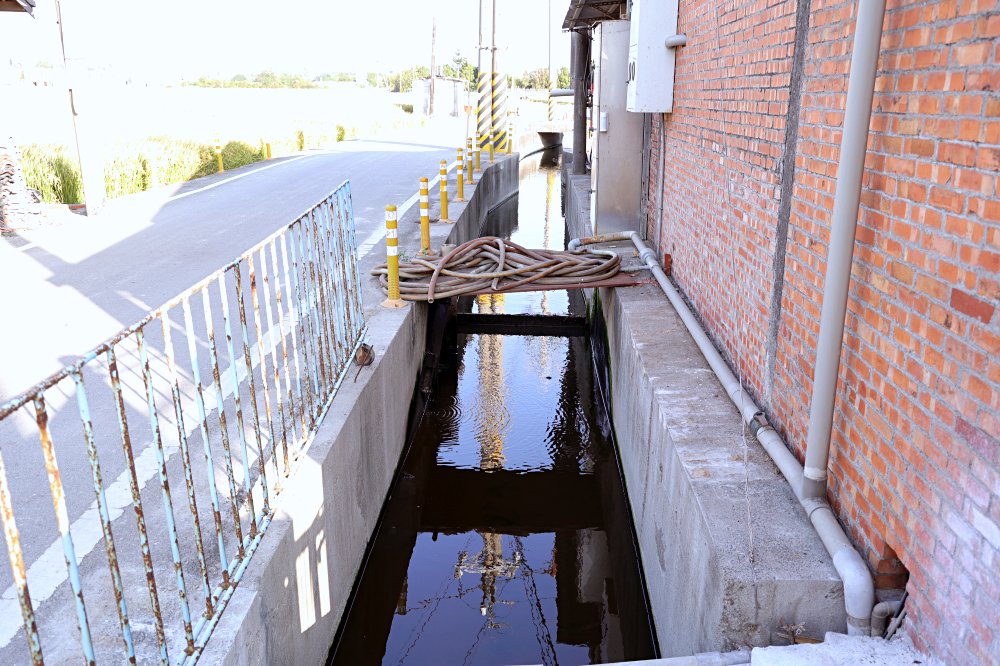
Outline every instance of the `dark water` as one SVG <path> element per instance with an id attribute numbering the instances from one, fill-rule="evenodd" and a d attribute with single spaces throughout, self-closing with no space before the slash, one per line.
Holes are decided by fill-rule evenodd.
<path id="1" fill-rule="evenodd" d="M 330 660 L 335 664 L 583 664 L 656 657 L 639 568 L 607 419 L 594 393 L 590 347 L 586 338 L 473 335 L 460 335 L 441 374 L 389 502 L 355 598 Z M 493 215 L 488 224 L 508 228 L 514 240 L 529 247 L 563 247 L 564 225 L 559 210 L 558 172 L 535 165 L 523 165 L 520 200 Z M 565 313 L 569 305 L 565 291 L 477 298 L 472 311 L 519 313 Z"/>

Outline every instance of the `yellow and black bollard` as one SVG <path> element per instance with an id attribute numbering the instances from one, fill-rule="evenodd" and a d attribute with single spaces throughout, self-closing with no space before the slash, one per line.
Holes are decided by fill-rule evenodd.
<path id="1" fill-rule="evenodd" d="M 492 75 L 492 141 L 497 151 L 501 152 L 505 151 L 507 136 L 506 128 L 507 118 L 507 78 L 505 74 L 494 71 Z"/>
<path id="2" fill-rule="evenodd" d="M 441 209 L 439 222 L 451 222 L 448 218 L 448 200 L 447 177 L 447 164 L 446 160 L 441 160 L 440 163 L 439 175 L 440 181 L 440 201 Z"/>
<path id="3" fill-rule="evenodd" d="M 511 155 L 513 146 L 514 136 L 514 131 L 515 127 L 513 118 L 510 118 L 508 125 L 508 129 L 506 137 L 506 153 Z"/>
<path id="4" fill-rule="evenodd" d="M 474 184 L 473 171 L 474 163 L 473 165 L 472 144 L 472 138 L 468 136 L 466 144 L 466 153 L 465 176 L 467 184 Z"/>
<path id="5" fill-rule="evenodd" d="M 381 305 L 387 308 L 400 308 L 405 306 L 405 302 L 400 298 L 399 275 L 398 240 L 397 225 L 397 209 L 395 205 L 387 205 L 385 209 L 386 239 L 387 266 L 388 272 L 388 298 Z"/>
<path id="6" fill-rule="evenodd" d="M 218 172 L 220 173 L 224 172 L 224 167 L 221 140 L 217 139 L 215 143 L 214 148 L 216 154 L 217 160 L 217 164 Z"/>
<path id="7" fill-rule="evenodd" d="M 475 136 L 474 149 L 475 163 L 475 167 L 474 171 L 477 173 L 481 173 L 481 155 L 480 136 L 477 131 Z"/>
<path id="8" fill-rule="evenodd" d="M 490 75 L 486 72 L 480 71 L 478 76 L 477 89 L 477 127 L 479 139 L 479 148 L 483 150 L 490 142 L 491 134 L 492 112 L 491 98 L 492 94 L 491 80 Z"/>
<path id="9" fill-rule="evenodd" d="M 465 201 L 464 194 L 464 176 L 463 178 L 464 167 L 463 148 L 457 148 L 457 168 L 456 172 L 457 190 L 456 201 L 461 202 Z"/>
<path id="10" fill-rule="evenodd" d="M 429 206 L 428 178 L 422 176 L 419 181 L 419 200 L 420 220 L 421 248 L 418 254 L 425 257 L 436 254 L 430 247 Z"/>

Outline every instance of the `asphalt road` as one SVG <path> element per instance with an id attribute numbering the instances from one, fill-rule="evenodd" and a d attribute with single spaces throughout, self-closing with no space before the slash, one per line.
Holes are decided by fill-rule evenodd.
<path id="1" fill-rule="evenodd" d="M 402 204 L 414 196 L 419 176 L 435 177 L 440 159 L 452 159 L 455 150 L 431 145 L 361 141 L 340 144 L 337 149 L 258 164 L 189 183 L 171 192 L 147 193 L 113 202 L 96 218 L 71 217 L 68 222 L 0 239 L 0 394 L 1 403 L 23 391 L 257 244 L 326 196 L 342 182 L 350 179 L 358 242 L 363 252 L 378 251 L 386 203 Z M 55 525 L 51 495 L 30 410 L 26 409 L 0 425 L 0 441 L 21 535 L 33 595 L 43 623 L 67 621 L 66 571 Z M 85 586 L 90 575 L 107 586 L 107 568 L 101 569 L 100 530 L 93 509 L 93 489 L 71 385 L 68 381 L 46 394 L 53 414 L 53 429 L 78 556 L 84 563 Z M 0 658 L 19 664 L 25 657 L 23 638 L 14 639 L 21 621 L 8 567 L 0 567 Z M 98 442 L 106 487 L 110 489 L 114 523 L 128 504 L 123 460 L 115 455 L 112 438 Z M 140 462 L 144 506 L 158 503 L 151 459 Z M 114 434 L 117 426 L 112 408 L 93 406 L 99 431 Z M 143 408 L 141 388 L 126 385 L 127 410 L 139 422 Z M 113 637 L 116 614 L 112 608 L 98 605 L 90 612 L 109 625 Z M 50 647 L 45 656 L 59 660 L 64 641 L 46 641 Z M 135 441 L 137 458 L 148 448 L 148 437 Z M 163 542 L 154 544 L 165 564 L 169 559 Z M 100 386 L 105 379 L 85 375 L 88 385 Z M 75 660 L 75 639 L 65 646 Z M 116 541 L 135 541 L 117 531 Z M 181 496 L 174 510 L 183 513 Z M 169 402 L 160 407 L 170 413 Z"/>
<path id="2" fill-rule="evenodd" d="M 337 149 L 250 167 L 191 182 L 168 200 L 161 195 L 141 195 L 114 202 L 95 221 L 79 218 L 72 223 L 0 239 L 0 317 L 0 402 L 9 399 L 49 374 L 236 257 L 322 199 L 345 179 L 351 182 L 359 244 L 384 223 L 384 205 L 401 204 L 416 192 L 419 176 L 436 176 L 440 159 L 453 159 L 454 149 L 412 144 L 361 141 L 340 143 Z"/>

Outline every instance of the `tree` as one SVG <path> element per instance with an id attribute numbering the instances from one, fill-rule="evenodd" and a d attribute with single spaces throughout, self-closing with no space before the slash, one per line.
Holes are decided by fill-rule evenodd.
<path id="1" fill-rule="evenodd" d="M 534 70 L 525 72 L 521 79 L 514 82 L 519 84 L 523 87 L 529 89 L 547 89 L 549 85 L 549 75 L 548 70 L 544 68 Z"/>
<path id="2" fill-rule="evenodd" d="M 254 81 L 257 86 L 264 88 L 276 88 L 281 87 L 281 82 L 278 76 L 272 70 L 265 70 L 254 76 Z"/>
<path id="3" fill-rule="evenodd" d="M 569 67 L 562 67 L 558 70 L 557 77 L 557 87 L 563 89 L 569 89 L 571 86 Z"/>
<path id="4" fill-rule="evenodd" d="M 443 66 L 443 71 L 451 72 L 450 76 L 454 76 L 468 81 L 474 85 L 476 81 L 477 71 L 474 65 L 457 50 L 452 59 L 452 64 Z"/>

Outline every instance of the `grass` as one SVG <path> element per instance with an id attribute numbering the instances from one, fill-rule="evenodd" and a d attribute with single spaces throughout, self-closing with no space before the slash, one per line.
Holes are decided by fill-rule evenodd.
<path id="1" fill-rule="evenodd" d="M 68 150 L 62 146 L 50 146 L 29 145 L 22 147 L 22 166 L 27 186 L 40 191 L 43 201 L 72 204 L 83 202 L 83 189 L 82 180 L 75 156 L 68 154 Z"/>
<path id="2" fill-rule="evenodd" d="M 105 156 L 104 180 L 107 197 L 115 198 L 212 174 L 218 171 L 217 158 L 213 144 L 162 136 L 113 146 Z M 67 147 L 59 145 L 30 144 L 23 147 L 23 169 L 28 186 L 38 190 L 45 202 L 70 204 L 84 202 L 82 180 L 76 157 Z M 281 137 L 271 143 L 273 157 L 322 146 L 357 136 L 357 129 L 338 124 L 330 128 L 314 127 L 297 130 L 293 136 Z M 266 159 L 266 144 L 262 141 L 252 143 L 241 140 L 231 140 L 222 147 L 223 166 L 227 171 Z"/>

